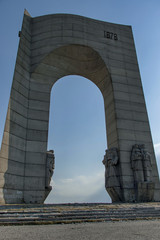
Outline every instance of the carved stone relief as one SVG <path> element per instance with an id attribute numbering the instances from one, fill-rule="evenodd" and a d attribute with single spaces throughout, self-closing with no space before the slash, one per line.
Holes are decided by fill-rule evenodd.
<path id="1" fill-rule="evenodd" d="M 135 192 L 135 201 L 141 201 L 139 202 L 146 201 L 153 201 L 153 196 L 155 187 L 155 183 L 152 180 L 152 174 L 151 176 L 152 171 L 151 156 L 149 152 L 145 149 L 145 145 L 143 144 L 140 145 L 136 144 L 134 145 L 133 145 L 131 153 L 131 167 L 133 171 L 134 180 Z"/>
<path id="2" fill-rule="evenodd" d="M 134 178 L 135 182 L 145 182 L 143 181 L 151 182 L 151 173 L 152 169 L 151 160 L 151 156 L 149 152 L 145 149 L 145 145 L 144 144 L 140 145 L 137 144 L 133 145 L 131 153 L 131 166 L 133 170 L 134 174 Z"/>
<path id="3" fill-rule="evenodd" d="M 122 201 L 121 187 L 120 180 L 119 175 L 120 177 L 120 172 L 118 164 L 119 162 L 118 152 L 117 148 L 113 148 L 106 150 L 106 155 L 105 153 L 104 157 L 103 161 L 102 161 L 105 166 L 105 187 L 107 191 L 111 197 L 113 202 Z"/>
<path id="4" fill-rule="evenodd" d="M 47 196 L 52 189 L 52 186 L 50 186 L 51 178 L 52 178 L 55 166 L 55 159 L 54 152 L 53 150 L 49 150 L 48 152 L 47 150 L 46 157 L 46 188 L 45 186 L 46 192 L 46 194 Z"/>

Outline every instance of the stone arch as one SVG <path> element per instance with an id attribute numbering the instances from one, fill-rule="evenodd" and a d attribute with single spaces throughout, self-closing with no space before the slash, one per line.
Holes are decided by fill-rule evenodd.
<path id="1" fill-rule="evenodd" d="M 36 109 L 38 109 L 39 101 L 43 106 L 43 110 L 45 110 L 45 113 L 41 115 L 42 118 L 39 116 L 38 121 L 44 121 L 44 116 L 46 113 L 46 117 L 45 121 L 47 125 L 49 120 L 50 94 L 51 89 L 55 82 L 59 79 L 64 76 L 71 75 L 80 75 L 87 78 L 95 84 L 100 90 L 102 94 L 104 101 L 108 103 L 108 96 L 110 96 L 110 102 L 114 98 L 113 93 L 113 88 L 112 84 L 111 77 L 107 68 L 99 53 L 90 47 L 76 44 L 72 45 L 70 44 L 58 48 L 54 50 L 46 56 L 44 58 L 36 67 L 34 71 L 31 75 L 30 82 L 30 94 L 32 103 L 29 108 L 34 109 L 32 113 L 32 118 L 37 120 L 37 112 Z M 106 124 L 106 128 L 109 129 L 112 122 L 113 121 L 117 121 L 113 118 L 115 117 L 114 110 L 114 104 L 106 104 L 105 107 Z M 45 92 L 37 94 L 32 88 L 35 89 L 36 84 L 38 88 L 39 84 L 44 84 L 48 92 L 47 97 Z M 116 128 L 112 128 L 112 132 L 109 134 L 107 134 L 107 141 L 109 148 L 114 144 L 112 134 L 116 132 Z M 35 138 L 34 146 L 39 143 L 39 135 L 36 140 L 36 133 L 35 131 L 31 133 L 34 134 L 34 140 Z M 113 117 L 111 122 L 108 112 L 112 112 Z M 45 136 L 48 136 L 48 126 L 47 127 Z M 39 131 L 43 127 L 39 126 Z M 43 143 L 47 146 L 47 141 Z M 47 151 L 47 147 L 45 147 L 45 152 Z M 29 150 L 30 154 L 31 159 L 31 150 Z M 30 149 L 30 146 L 27 148 Z M 39 114 L 39 109 L 38 113 Z"/>
<path id="2" fill-rule="evenodd" d="M 65 76 L 70 75 L 79 75 L 84 77 L 88 79 L 94 83 L 98 87 L 102 94 L 105 103 L 109 100 L 105 99 L 110 95 L 110 102 L 114 98 L 113 93 L 113 88 L 110 74 L 105 63 L 104 62 L 99 53 L 90 47 L 81 45 L 66 45 L 58 48 L 54 50 L 46 56 L 44 58 L 35 69 L 31 75 L 31 79 L 30 90 L 31 92 L 32 85 L 39 84 L 45 84 L 46 87 L 48 87 L 48 91 L 50 91 L 55 82 L 59 79 Z M 115 108 L 107 103 L 105 106 L 105 112 L 107 113 L 113 110 Z M 109 124 L 108 114 L 106 114 L 106 124 L 110 125 Z M 112 141 L 108 137 L 108 144 L 111 148 Z M 109 129 L 109 125 L 107 128 Z M 48 106 L 49 107 L 49 103 Z"/>
<path id="3" fill-rule="evenodd" d="M 74 74 L 83 76 L 89 79 L 96 84 L 101 91 L 104 99 L 106 121 L 108 149 L 106 152 L 103 162 L 106 168 L 106 188 L 110 195 L 113 201 L 144 201 L 159 200 L 160 193 L 159 180 L 153 145 L 144 98 L 136 55 L 131 27 L 127 26 L 99 21 L 79 16 L 67 14 L 55 14 L 33 18 L 25 11 L 20 37 L 20 40 L 12 86 L 6 121 L 0 155 L 0 186 L 1 190 L 0 199 L 0 203 L 42 203 L 50 191 L 49 178 L 53 171 L 53 166 L 54 156 L 51 152 L 47 152 L 48 121 L 49 117 L 50 93 L 51 89 L 54 83 L 60 78 L 67 75 Z M 135 179 L 135 170 L 131 163 L 137 150 L 144 156 L 148 156 L 146 162 L 151 162 L 152 166 L 152 175 L 149 168 L 146 179 L 150 180 L 147 183 L 143 178 L 141 183 Z M 113 163 L 108 166 L 109 162 Z"/>

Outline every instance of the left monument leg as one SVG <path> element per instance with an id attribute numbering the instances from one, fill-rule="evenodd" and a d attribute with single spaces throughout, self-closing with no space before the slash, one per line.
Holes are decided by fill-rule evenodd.
<path id="1" fill-rule="evenodd" d="M 31 34 L 31 19 L 26 12 L 23 19 L 22 30 L 19 35 L 20 39 L 16 62 L 12 86 L 8 108 L 5 126 L 2 142 L 0 153 L 0 186 L 1 190 L 0 197 L 0 203 L 24 203 L 24 177 L 26 153 L 26 141 L 27 125 L 28 103 L 29 90 L 30 74 L 30 58 L 31 50 L 30 52 Z"/>

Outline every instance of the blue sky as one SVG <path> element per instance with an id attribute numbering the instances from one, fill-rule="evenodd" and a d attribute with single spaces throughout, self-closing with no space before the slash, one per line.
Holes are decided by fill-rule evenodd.
<path id="1" fill-rule="evenodd" d="M 160 17 L 160 0 L 120 0 L 84 0 L 78 1 L 74 0 L 60 0 L 56 1 L 52 0 L 0 0 L 0 27 L 1 31 L 0 46 L 1 85 L 0 90 L 0 140 L 1 142 L 9 98 L 19 40 L 17 32 L 21 29 L 24 7 L 28 10 L 32 17 L 49 14 L 60 13 L 67 13 L 76 14 L 104 21 L 128 25 L 132 25 L 142 81 L 147 107 L 153 139 L 157 156 L 158 164 L 160 166 L 160 134 L 159 127 L 160 117 L 159 108 L 160 96 L 159 92 L 160 86 L 160 33 L 159 29 Z M 106 138 L 104 116 L 104 108 L 102 96 L 98 88 L 91 82 L 87 79 L 76 76 L 71 76 L 60 79 L 52 89 L 49 137 L 49 149 L 55 149 L 56 161 L 56 167 L 52 182 L 53 189 L 47 201 L 52 202 L 105 202 L 110 200 L 104 188 L 104 168 L 102 164 L 102 160 L 106 147 Z"/>

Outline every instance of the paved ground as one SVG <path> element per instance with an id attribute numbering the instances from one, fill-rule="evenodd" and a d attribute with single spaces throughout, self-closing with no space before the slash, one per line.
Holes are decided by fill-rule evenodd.
<path id="1" fill-rule="evenodd" d="M 111 222 L 91 223 L 71 224 L 49 225 L 13 226 L 0 226 L 0 240 L 19 240 L 19 239 L 23 240 L 27 240 L 31 239 L 36 240 L 51 240 L 49 239 L 56 240 L 115 240 L 113 239 L 120 240 L 130 240 L 134 239 L 147 240 L 160 240 L 160 220 L 153 220 L 151 221 L 131 221 Z"/>

